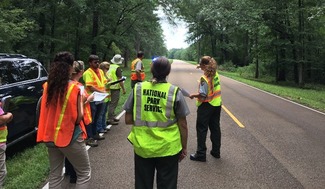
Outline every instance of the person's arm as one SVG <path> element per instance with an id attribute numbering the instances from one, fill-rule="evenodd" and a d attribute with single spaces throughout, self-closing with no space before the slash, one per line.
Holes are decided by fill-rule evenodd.
<path id="1" fill-rule="evenodd" d="M 118 67 L 116 71 L 116 75 L 119 80 L 122 79 L 122 72 L 120 67 Z M 125 94 L 126 94 L 126 91 L 124 86 L 124 82 L 119 82 L 119 84 L 122 89 L 122 93 Z"/>
<path id="2" fill-rule="evenodd" d="M 196 98 L 201 99 L 199 100 L 203 100 L 207 97 L 208 93 L 208 86 L 206 82 L 204 81 L 206 80 L 201 80 L 200 86 L 199 88 L 199 92 L 197 93 L 191 94 L 190 97 L 191 99 Z"/>
<path id="3" fill-rule="evenodd" d="M 8 112 L 2 115 L 0 115 L 0 125 L 5 125 L 13 119 L 13 117 L 12 113 Z"/>
<path id="4" fill-rule="evenodd" d="M 130 94 L 127 100 L 123 106 L 123 108 L 126 112 L 125 117 L 125 123 L 128 124 L 134 124 L 133 115 L 133 109 L 134 97 L 133 99 L 134 93 L 132 89 L 130 93 Z"/>
<path id="5" fill-rule="evenodd" d="M 135 69 L 137 77 L 138 82 L 139 81 L 142 81 L 141 75 L 142 69 L 142 61 L 138 61 L 136 64 L 136 68 Z"/>
<path id="6" fill-rule="evenodd" d="M 133 115 L 133 113 L 131 112 L 126 112 L 125 117 L 125 123 L 131 125 L 129 124 L 134 124 Z"/>
<path id="7" fill-rule="evenodd" d="M 106 91 L 105 90 L 101 90 L 93 86 L 86 86 L 90 91 L 95 92 L 96 91 L 97 92 L 106 93 Z"/>
<path id="8" fill-rule="evenodd" d="M 77 98 L 77 110 L 78 112 L 76 124 L 77 122 L 77 124 L 80 123 L 82 119 L 84 114 L 83 109 L 83 104 L 84 104 L 82 99 L 82 95 L 79 94 Z"/>
<path id="9" fill-rule="evenodd" d="M 177 123 L 180 131 L 181 137 L 182 150 L 180 156 L 179 161 L 183 160 L 186 157 L 187 153 L 187 147 L 188 131 L 187 122 L 186 117 L 181 117 L 177 119 L 179 120 L 178 121 Z"/>

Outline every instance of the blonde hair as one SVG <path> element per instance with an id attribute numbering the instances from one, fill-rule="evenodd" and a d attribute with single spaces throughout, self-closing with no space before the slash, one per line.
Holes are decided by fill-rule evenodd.
<path id="1" fill-rule="evenodd" d="M 84 71 L 84 62 L 80 60 L 76 61 L 74 61 L 72 67 L 73 65 L 73 70 L 72 74 L 77 74 L 81 72 L 82 71 Z"/>
<path id="2" fill-rule="evenodd" d="M 110 63 L 106 61 L 105 61 L 101 63 L 100 62 L 99 68 L 102 69 L 109 69 L 107 67 L 111 66 L 110 65 Z"/>
<path id="3" fill-rule="evenodd" d="M 217 67 L 217 63 L 214 58 L 213 58 L 209 56 L 203 56 L 200 61 L 200 64 L 204 64 L 206 66 L 204 71 L 204 75 L 206 75 L 208 77 L 214 77 L 216 73 Z"/>

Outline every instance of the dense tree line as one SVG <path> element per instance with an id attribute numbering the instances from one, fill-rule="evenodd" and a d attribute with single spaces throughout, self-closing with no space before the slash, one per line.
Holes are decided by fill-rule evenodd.
<path id="1" fill-rule="evenodd" d="M 276 81 L 293 81 L 301 86 L 306 82 L 319 83 L 325 84 L 325 4 L 324 0 L 223 0 L 165 0 L 163 4 L 165 9 L 181 18 L 188 24 L 189 34 L 188 41 L 193 45 L 188 49 L 184 49 L 174 50 L 170 53 L 177 58 L 186 58 L 190 60 L 197 60 L 192 57 L 199 57 L 203 55 L 210 55 L 216 58 L 220 64 L 232 64 L 236 67 L 248 66 L 253 68 L 255 77 L 258 78 L 262 75 L 270 75 L 274 77 Z"/>
<path id="2" fill-rule="evenodd" d="M 40 0 L 1 0 L 0 5 L 0 51 L 6 53 L 21 53 L 36 58 L 45 63 L 49 62 L 56 52 L 64 50 L 70 51 L 74 53 L 76 59 L 87 60 L 89 54 L 98 54 L 102 60 L 109 60 L 116 53 L 121 53 L 126 59 L 135 58 L 137 50 L 143 50 L 147 57 L 158 54 L 167 54 L 167 50 L 163 40 L 162 29 L 159 23 L 159 19 L 155 12 L 158 5 L 156 1 L 138 0 L 50 0 L 44 1 Z"/>

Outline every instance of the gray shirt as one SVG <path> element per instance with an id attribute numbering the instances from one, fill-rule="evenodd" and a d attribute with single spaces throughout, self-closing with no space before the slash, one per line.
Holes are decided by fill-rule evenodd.
<path id="1" fill-rule="evenodd" d="M 181 117 L 185 117 L 190 114 L 190 112 L 184 97 L 180 90 L 178 90 L 176 96 L 174 109 L 176 117 L 177 118 Z M 131 92 L 127 100 L 123 106 L 123 108 L 127 113 L 131 113 L 133 112 L 134 94 L 134 90 L 131 90 Z"/>

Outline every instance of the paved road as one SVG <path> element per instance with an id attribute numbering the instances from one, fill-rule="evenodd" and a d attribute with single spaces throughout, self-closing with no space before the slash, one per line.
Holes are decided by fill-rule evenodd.
<path id="1" fill-rule="evenodd" d="M 187 158 L 180 163 L 178 188 L 182 189 L 249 188 L 292 188 L 296 189 L 303 188 L 317 189 L 325 188 L 325 115 L 250 87 L 225 77 L 221 77 L 223 105 L 232 115 L 223 110 L 221 116 L 222 138 L 221 159 L 215 159 L 208 154 L 206 162 L 193 162 Z M 92 189 L 110 188 L 115 189 L 125 189 L 134 188 L 133 149 L 126 139 L 131 127 L 124 124 L 124 117 L 122 117 L 120 124 L 112 127 L 110 132 L 105 134 L 106 139 L 99 142 L 99 147 L 89 149 L 92 169 Z M 174 61 L 171 74 L 168 79 L 171 83 L 175 84 L 191 92 L 196 92 L 198 83 L 197 81 L 202 73 L 193 66 L 179 61 Z M 195 129 L 196 113 L 195 100 L 187 99 L 191 112 L 187 119 L 189 129 L 188 152 L 193 153 L 196 148 L 196 134 Z M 208 137 L 207 143 L 208 151 L 212 148 Z"/>

